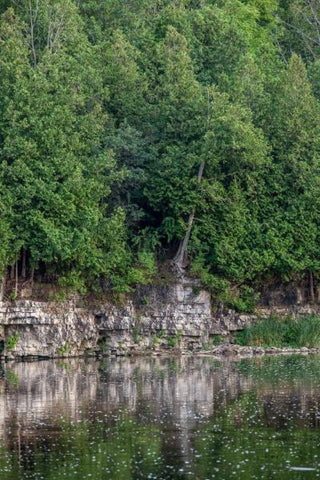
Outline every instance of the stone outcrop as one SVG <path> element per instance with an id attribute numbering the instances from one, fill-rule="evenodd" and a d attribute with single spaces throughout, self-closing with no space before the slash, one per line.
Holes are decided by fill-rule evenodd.
<path id="1" fill-rule="evenodd" d="M 0 303 L 0 347 L 5 357 L 50 357 L 105 354 L 120 355 L 150 351 L 155 352 L 165 349 L 191 351 L 199 350 L 209 345 L 214 336 L 226 336 L 235 331 L 240 330 L 260 316 L 268 317 L 273 310 L 282 315 L 290 313 L 295 315 L 311 313 L 316 313 L 319 308 L 301 304 L 287 305 L 262 304 L 255 315 L 242 314 L 226 309 L 221 305 L 212 306 L 210 295 L 192 280 L 183 279 L 173 285 L 160 287 L 142 287 L 134 298 L 128 299 L 124 305 L 116 305 L 106 302 L 92 306 L 80 307 L 76 300 L 64 302 L 42 302 L 27 300 L 20 300 L 13 303 L 5 302 Z"/>

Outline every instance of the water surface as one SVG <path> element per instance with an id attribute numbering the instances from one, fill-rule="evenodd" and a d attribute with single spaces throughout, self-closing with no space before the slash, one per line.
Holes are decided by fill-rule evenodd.
<path id="1" fill-rule="evenodd" d="M 115 480 L 152 479 L 288 479 L 311 479 L 320 477 L 320 357 L 295 356 L 219 362 L 207 357 L 162 358 L 52 361 L 4 364 L 0 373 L 0 480 L 110 479 Z"/>

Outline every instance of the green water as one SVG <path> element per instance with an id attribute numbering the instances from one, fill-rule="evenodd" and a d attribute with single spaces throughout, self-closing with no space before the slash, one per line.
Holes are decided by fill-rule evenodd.
<path id="1" fill-rule="evenodd" d="M 320 357 L 303 357 L 297 356 L 221 362 L 208 358 L 164 358 L 92 360 L 53 361 L 3 364 L 0 376 L 0 480 L 112 479 L 116 480 L 147 479 L 311 479 L 320 477 Z"/>

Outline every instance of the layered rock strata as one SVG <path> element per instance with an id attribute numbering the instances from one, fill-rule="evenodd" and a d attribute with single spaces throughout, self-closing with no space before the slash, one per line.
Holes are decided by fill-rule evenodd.
<path id="1" fill-rule="evenodd" d="M 190 280 L 184 279 L 173 285 L 162 287 L 144 287 L 135 298 L 127 300 L 124 305 L 116 305 L 106 302 L 92 306 L 80 307 L 77 300 L 62 302 L 43 302 L 27 300 L 0 303 L 0 348 L 5 358 L 22 357 L 58 357 L 82 355 L 115 355 L 136 354 L 148 352 L 157 352 L 165 350 L 194 352 L 209 347 L 216 336 L 226 337 L 254 321 L 259 316 L 268 316 L 275 311 L 282 315 L 289 313 L 296 315 L 311 313 L 316 313 L 319 307 L 296 303 L 291 306 L 284 304 L 278 306 L 265 302 L 254 315 L 242 314 L 226 309 L 221 305 L 212 306 L 210 294 Z"/>

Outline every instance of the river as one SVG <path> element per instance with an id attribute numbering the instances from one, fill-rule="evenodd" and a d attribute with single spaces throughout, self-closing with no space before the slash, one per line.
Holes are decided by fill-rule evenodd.
<path id="1" fill-rule="evenodd" d="M 58 480 L 62 479 L 75 480 L 192 479 L 196 480 L 217 479 L 311 479 L 320 477 L 320 358 L 316 356 L 290 356 L 218 361 L 209 357 L 167 357 L 106 359 L 101 361 L 76 359 L 3 364 L 0 371 L 0 480 Z"/>

